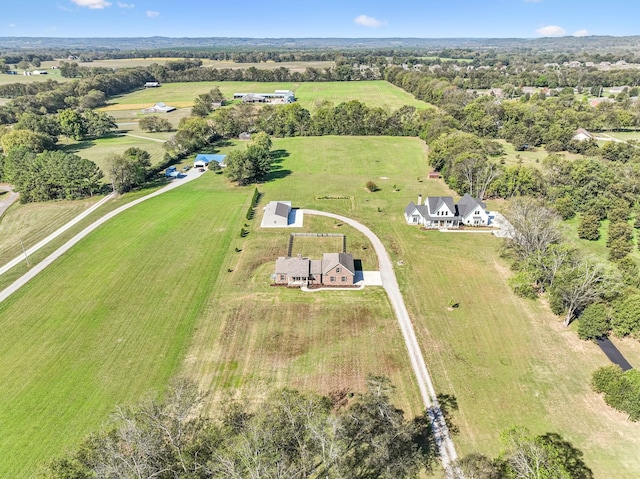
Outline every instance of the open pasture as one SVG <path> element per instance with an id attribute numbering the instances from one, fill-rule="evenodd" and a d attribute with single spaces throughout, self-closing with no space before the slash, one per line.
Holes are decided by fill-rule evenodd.
<path id="1" fill-rule="evenodd" d="M 51 70 L 46 67 L 41 67 L 37 70 L 47 70 L 47 75 L 23 75 L 24 70 L 15 70 L 18 74 L 10 74 L 0 73 L 0 85 L 14 83 L 22 83 L 41 82 L 49 80 L 54 80 L 60 82 L 70 81 L 74 79 L 70 78 L 65 78 L 60 75 L 60 71 L 56 69 Z"/>
<path id="2" fill-rule="evenodd" d="M 423 142 L 409 138 L 324 137 L 273 139 L 278 159 L 268 181 L 258 186 L 263 195 L 253 221 L 243 219 L 254 186 L 239 188 L 228 184 L 222 175 L 205 174 L 201 179 L 138 207 L 111 221 L 0 307 L 0 325 L 12 340 L 0 353 L 0 422 L 5 425 L 0 452 L 0 474 L 16 476 L 33 469 L 35 461 L 57 453 L 100 425 L 115 403 L 136 401 L 147 390 L 161 391 L 169 377 L 178 373 L 193 378 L 216 399 L 230 395 L 258 398 L 274 387 L 289 386 L 329 393 L 338 390 L 359 390 L 368 372 L 388 374 L 397 387 L 397 404 L 412 414 L 420 413 L 420 402 L 398 327 L 387 299 L 380 287 L 357 292 L 327 291 L 308 293 L 269 286 L 275 258 L 286 253 L 289 229 L 260 229 L 261 207 L 271 200 L 292 200 L 294 207 L 320 209 L 350 216 L 375 230 L 390 254 L 437 391 L 456 399 L 460 409 L 451 418 L 460 431 L 454 438 L 460 454 L 476 451 L 495 456 L 500 450 L 499 431 L 512 425 L 525 425 L 535 433 L 558 432 L 582 451 L 596 478 L 636 478 L 640 469 L 640 426 L 608 408 L 588 387 L 592 370 L 608 361 L 594 344 L 579 341 L 573 331 L 564 329 L 543 303 L 516 298 L 507 286 L 508 268 L 498 255 L 499 240 L 490 235 L 426 232 L 405 224 L 402 211 L 417 196 L 452 194 L 440 180 L 423 180 L 428 170 Z M 302 231 L 346 233 L 347 246 L 368 270 L 376 262 L 367 243 L 346 225 L 307 216 Z M 369 194 L 364 184 L 374 180 L 381 190 Z M 48 303 L 47 319 L 35 307 Z M 17 458 L 15 451 L 27 449 L 30 455 Z M 448 308 L 451 299 L 461 304 L 456 310 Z M 248 237 L 240 238 L 241 227 L 249 229 Z"/>
<path id="3" fill-rule="evenodd" d="M 96 197 L 83 200 L 24 204 L 16 203 L 0 218 L 0 267 L 22 252 L 21 241 L 27 249 L 47 236 L 98 201 L 102 197 Z"/>
<path id="4" fill-rule="evenodd" d="M 122 214 L 94 233 L 16 294 L 0 305 L 0 322 L 5 340 L 0 355 L 0 376 L 3 386 L 0 396 L 0 422 L 4 427 L 0 442 L 0 477 L 30 477 L 38 462 L 60 453 L 103 424 L 116 404 L 138 400 L 149 391 L 160 391 L 180 367 L 194 327 L 211 292 L 250 198 L 249 191 L 221 188 L 206 182 L 196 182 L 167 193 Z"/>
<path id="5" fill-rule="evenodd" d="M 370 106 L 378 106 L 391 111 L 395 110 L 405 105 L 411 105 L 420 108 L 427 108 L 428 104 L 415 99 L 412 95 L 385 81 L 363 81 L 359 82 L 314 82 L 294 83 L 290 82 L 270 83 L 246 82 L 212 82 L 166 83 L 158 88 L 151 88 L 112 98 L 109 105 L 101 109 L 105 111 L 139 110 L 159 102 L 163 102 L 178 107 L 190 107 L 197 96 L 208 92 L 217 85 L 227 98 L 232 98 L 233 94 L 238 92 L 249 93 L 272 92 L 276 90 L 290 90 L 294 92 L 301 106 L 311 110 L 324 101 L 328 101 L 335 104 L 352 100 L 358 100 Z"/>
<path id="6" fill-rule="evenodd" d="M 164 140 L 160 137 L 170 134 L 148 134 L 140 131 L 126 134 L 122 133 L 107 137 L 91 140 L 87 140 L 76 142 L 70 142 L 63 146 L 64 151 L 75 154 L 79 156 L 90 160 L 98 165 L 105 175 L 105 181 L 109 181 L 108 166 L 108 160 L 111 155 L 123 154 L 125 150 L 132 147 L 137 147 L 149 152 L 151 156 L 151 161 L 152 165 L 156 165 L 162 162 L 164 157 L 164 150 L 163 146 Z"/>
<path id="7" fill-rule="evenodd" d="M 589 385 L 592 371 L 609 362 L 595 344 L 580 341 L 574 331 L 562 327 L 559 319 L 549 312 L 543 301 L 530 301 L 515 297 L 507 283 L 510 271 L 499 255 L 500 240 L 490 235 L 426 232 L 405 224 L 402 213 L 406 204 L 418 196 L 452 194 L 440 180 L 423 180 L 427 167 L 425 155 L 419 140 L 394 138 L 346 138 L 324 137 L 274 140 L 274 148 L 288 152 L 278 167 L 292 172 L 264 185 L 265 200 L 285 198 L 293 200 L 296 206 L 317 208 L 353 217 L 373 229 L 385 243 L 392 259 L 428 365 L 433 374 L 437 392 L 455 397 L 460 409 L 452 417 L 461 432 L 454 438 L 461 454 L 477 451 L 496 456 L 500 449 L 499 432 L 513 425 L 525 425 L 535 433 L 558 432 L 584 452 L 586 461 L 597 478 L 620 477 L 635 478 L 640 470 L 640 459 L 635 452 L 640 448 L 640 424 L 628 422 L 625 416 L 608 408 L 600 396 L 592 392 Z M 364 192 L 366 179 L 373 179 L 381 189 L 375 193 Z M 353 196 L 353 201 L 319 200 L 325 195 Z M 630 357 L 637 357 L 638 345 L 629 346 Z M 449 311 L 450 300 L 460 302 L 460 308 Z M 310 151 L 322 152 L 321 156 L 309 155 Z"/>

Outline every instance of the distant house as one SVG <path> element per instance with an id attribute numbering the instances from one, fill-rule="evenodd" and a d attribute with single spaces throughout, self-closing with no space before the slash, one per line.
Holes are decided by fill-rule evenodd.
<path id="1" fill-rule="evenodd" d="M 408 224 L 417 224 L 427 228 L 457 228 L 464 225 L 469 226 L 489 226 L 489 214 L 486 210 L 486 204 L 480 200 L 465 194 L 456 204 L 452 197 L 427 197 L 422 205 L 422 196 L 418 196 L 418 204 L 411 202 L 405 209 L 405 219 Z"/>
<path id="2" fill-rule="evenodd" d="M 160 86 L 160 83 L 156 81 L 149 81 L 144 84 L 144 88 L 156 88 Z"/>
<path id="3" fill-rule="evenodd" d="M 240 140 L 247 141 L 251 139 L 251 133 L 247 132 L 242 132 L 241 134 L 240 132 L 239 138 Z"/>
<path id="4" fill-rule="evenodd" d="M 291 201 L 272 201 L 264 207 L 264 217 L 261 226 L 264 227 L 287 227 L 289 223 L 289 219 L 291 211 Z"/>
<path id="5" fill-rule="evenodd" d="M 167 113 L 176 110 L 176 107 L 173 107 L 161 102 L 158 102 L 153 106 L 142 110 L 143 113 Z"/>
<path id="6" fill-rule="evenodd" d="M 353 286 L 356 272 L 353 257 L 350 253 L 324 253 L 321 260 L 313 260 L 299 255 L 295 257 L 280 257 L 276 260 L 275 275 L 275 284 L 284 285 L 295 287 L 320 285 L 327 286 Z"/>
<path id="7" fill-rule="evenodd" d="M 194 163 L 194 168 L 206 168 L 212 161 L 216 161 L 221 167 L 225 167 L 226 165 L 225 163 L 226 155 L 216 154 L 197 154 Z"/>
<path id="8" fill-rule="evenodd" d="M 292 103 L 296 101 L 294 92 L 287 90 L 276 90 L 272 93 L 260 93 L 248 92 L 244 93 L 242 92 L 234 93 L 233 98 L 237 100 L 240 99 L 244 103 L 262 103 L 270 101 L 281 103 Z"/>
<path id="9" fill-rule="evenodd" d="M 586 141 L 594 139 L 594 135 L 585 129 L 584 128 L 580 128 L 578 129 L 577 129 L 573 137 L 572 136 L 572 140 L 579 141 Z"/>
<path id="10" fill-rule="evenodd" d="M 430 171 L 428 175 L 428 179 L 437 179 L 441 178 L 441 176 L 439 172 L 435 171 Z"/>

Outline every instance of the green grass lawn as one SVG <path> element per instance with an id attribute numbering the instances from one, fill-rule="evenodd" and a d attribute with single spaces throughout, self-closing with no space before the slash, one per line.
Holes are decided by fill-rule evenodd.
<path id="1" fill-rule="evenodd" d="M 0 327 L 13 340 L 0 351 L 0 423 L 4 425 L 0 448 L 0 475 L 23 476 L 33 471 L 34 462 L 58 453 L 104 422 L 113 404 L 138 400 L 147 390 L 160 391 L 170 376 L 179 373 L 193 378 L 216 399 L 229 395 L 260 399 L 273 387 L 288 386 L 328 393 L 335 390 L 360 390 L 367 372 L 388 374 L 397 386 L 397 404 L 414 414 L 420 412 L 420 400 L 397 324 L 383 290 L 303 292 L 268 286 L 276 257 L 286 253 L 289 230 L 259 229 L 263 206 L 270 200 L 292 200 L 294 207 L 321 209 L 355 218 L 376 232 L 389 251 L 437 391 L 455 396 L 461 409 L 452 418 L 461 431 L 455 438 L 459 452 L 499 453 L 499 431 L 514 424 L 525 425 L 535 433 L 558 432 L 582 451 L 596 478 L 636 478 L 640 470 L 640 426 L 608 408 L 589 386 L 591 372 L 608 361 L 594 344 L 579 341 L 573 331 L 564 329 L 543 303 L 514 297 L 506 283 L 510 271 L 498 255 L 499 240 L 492 236 L 425 232 L 406 224 L 401 212 L 416 196 L 451 194 L 441 180 L 424 180 L 428 169 L 424 144 L 417 139 L 369 137 L 274 138 L 278 160 L 269 181 L 258 186 L 263 195 L 253 221 L 243 218 L 254 186 L 240 188 L 229 185 L 222 175 L 207 174 L 197 181 L 137 207 L 108 223 L 0 307 Z M 348 249 L 369 269 L 376 261 L 366 240 L 347 226 L 325 218 L 306 218 L 304 231 L 346 233 Z M 369 194 L 364 185 L 372 179 L 381 190 Z M 446 308 L 451 299 L 461 302 L 454 312 Z M 239 238 L 242 226 L 250 230 L 248 237 Z M 349 199 L 319 199 L 325 196 L 344 196 Z M 221 148 L 226 153 L 240 142 Z M 628 348 L 640 358 L 640 349 Z"/>
<path id="2" fill-rule="evenodd" d="M 0 351 L 0 423 L 4 426 L 0 444 L 0 477 L 29 477 L 36 463 L 61 452 L 104 423 L 109 413 L 117 403 L 137 401 L 149 391 L 159 391 L 180 367 L 194 327 L 204 308 L 250 199 L 247 190 L 230 190 L 217 182 L 202 181 L 189 184 L 123 213 L 93 234 L 16 294 L 0 305 L 0 324 L 5 338 L 11 338 Z"/>
<path id="3" fill-rule="evenodd" d="M 533 147 L 525 151 L 516 151 L 514 146 L 505 140 L 499 139 L 498 140 L 494 140 L 503 146 L 505 154 L 502 158 L 504 159 L 506 165 L 508 166 L 520 164 L 527 167 L 541 169 L 543 160 L 549 156 L 549 154 L 544 147 Z M 556 153 L 570 160 L 574 160 L 582 157 L 582 155 L 566 152 Z"/>
<path id="4" fill-rule="evenodd" d="M 363 81 L 359 82 L 310 82 L 298 83 L 284 82 L 280 83 L 236 82 L 203 82 L 181 83 L 167 83 L 156 89 L 147 89 L 112 98 L 109 106 L 103 108 L 104 111 L 111 112 L 126 110 L 139 110 L 161 101 L 180 108 L 189 108 L 198 95 L 210 91 L 214 86 L 218 86 L 224 95 L 230 99 L 235 92 L 272 92 L 277 89 L 294 91 L 301 106 L 313 110 L 318 103 L 326 100 L 335 104 L 352 100 L 359 100 L 371 106 L 380 106 L 388 110 L 393 111 L 404 105 L 411 105 L 421 108 L 428 108 L 428 104 L 415 99 L 412 95 L 385 81 Z"/>
<path id="5" fill-rule="evenodd" d="M 25 248 L 29 248 L 47 236 L 98 201 L 102 197 L 96 197 L 78 201 L 64 201 L 40 203 L 22 204 L 18 203 L 13 205 L 0 219 L 0 266 L 17 256 L 22 252 L 20 240 L 24 243 Z"/>
<path id="6" fill-rule="evenodd" d="M 54 70 L 48 69 L 48 67 L 43 66 L 37 69 L 40 70 L 45 70 L 49 72 L 45 75 L 33 75 L 29 76 L 23 75 L 23 70 L 15 70 L 19 73 L 16 75 L 12 75 L 0 73 L 0 85 L 14 83 L 23 83 L 40 82 L 50 80 L 54 80 L 60 82 L 70 81 L 74 79 L 70 78 L 65 78 L 60 75 L 60 71 L 55 69 Z"/>
<path id="7" fill-rule="evenodd" d="M 147 151 L 151 156 L 151 161 L 152 165 L 157 165 L 163 161 L 165 151 L 163 146 L 163 142 L 157 140 L 163 140 L 172 134 L 147 134 L 139 130 L 134 131 L 131 129 L 125 131 L 133 136 L 121 133 L 106 137 L 93 140 L 86 140 L 78 142 L 72 141 L 61 145 L 64 151 L 75 154 L 79 156 L 90 160 L 97 164 L 100 169 L 104 172 L 105 176 L 104 181 L 109 181 L 108 166 L 108 160 L 111 155 L 119 155 L 129 148 L 133 147 L 137 147 Z"/>
<path id="8" fill-rule="evenodd" d="M 583 250 L 597 257 L 603 261 L 607 260 L 609 253 L 609 249 L 606 245 L 609 220 L 602 220 L 600 228 L 600 238 L 594 241 L 579 239 L 577 230 L 580 222 L 579 214 L 575 217 L 562 223 L 565 233 L 569 240 L 578 246 Z M 634 236 L 633 240 L 634 246 L 630 253 L 630 257 L 637 261 L 640 260 L 640 251 L 637 246 L 637 231 L 632 229 Z M 633 221 L 630 221 L 631 226 L 633 226 Z"/>

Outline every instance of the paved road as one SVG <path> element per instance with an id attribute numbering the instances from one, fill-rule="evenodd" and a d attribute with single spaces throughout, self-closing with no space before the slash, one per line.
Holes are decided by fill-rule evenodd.
<path id="1" fill-rule="evenodd" d="M 26 250 L 26 255 L 29 256 L 37 251 L 54 239 L 82 220 L 105 203 L 114 197 L 114 195 L 110 194 L 70 221 L 48 236 L 33 246 Z M 5 273 L 16 265 L 25 260 L 24 254 L 21 254 L 1 267 L 0 268 L 0 275 Z"/>
<path id="2" fill-rule="evenodd" d="M 200 172 L 196 169 L 192 169 L 185 177 L 174 180 L 168 185 L 150 194 L 122 206 L 108 213 L 81 231 L 42 261 L 33 267 L 25 274 L 5 289 L 0 292 L 0 303 L 7 299 L 8 297 L 19 289 L 76 244 L 100 226 L 109 220 L 122 212 L 147 200 L 169 191 L 199 177 L 206 172 Z"/>
<path id="3" fill-rule="evenodd" d="M 0 191 L 6 191 L 9 193 L 2 196 L 0 202 L 0 218 L 4 213 L 18 198 L 18 193 L 14 192 L 9 185 L 4 184 L 0 184 Z"/>
<path id="4" fill-rule="evenodd" d="M 355 228 L 367 236 L 371 242 L 378 256 L 379 266 L 383 286 L 388 295 L 400 325 L 423 401 L 431 419 L 443 466 L 449 475 L 451 475 L 452 464 L 457 458 L 455 448 L 437 400 L 435 390 L 418 343 L 412 323 L 407 310 L 394 272 L 392 263 L 381 240 L 367 227 L 347 217 L 315 210 L 304 209 L 304 214 L 317 215 L 336 219 Z"/>

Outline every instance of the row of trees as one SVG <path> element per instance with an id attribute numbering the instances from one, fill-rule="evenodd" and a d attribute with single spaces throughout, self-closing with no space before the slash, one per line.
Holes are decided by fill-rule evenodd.
<path id="1" fill-rule="evenodd" d="M 96 164 L 91 161 L 72 154 L 68 154 L 61 151 L 45 151 L 37 154 L 22 148 L 13 148 L 6 157 L 0 156 L 0 181 L 5 181 L 10 183 L 14 186 L 14 190 L 20 193 L 20 201 L 24 203 L 61 199 L 77 199 L 92 195 L 101 191 L 101 181 L 103 174 Z"/>
<path id="2" fill-rule="evenodd" d="M 426 415 L 409 420 L 391 401 L 393 387 L 385 377 L 370 376 L 364 393 L 355 395 L 344 391 L 335 392 L 328 397 L 288 389 L 275 391 L 254 407 L 240 401 L 226 400 L 217 404 L 215 417 L 209 417 L 203 412 L 204 398 L 194 385 L 186 381 L 175 381 L 163 400 L 149 399 L 138 406 L 117 408 L 108 429 L 91 435 L 73 452 L 46 465 L 39 476 L 45 479 L 85 479 L 91 477 L 118 478 L 132 477 L 233 478 L 252 477 L 301 478 L 397 479 L 418 477 L 425 470 L 432 473 L 438 452 Z M 592 479 L 592 472 L 583 461 L 581 452 L 556 433 L 533 435 L 526 428 L 514 427 L 502 432 L 503 452 L 495 460 L 479 454 L 469 454 L 453 465 L 446 477 L 490 479 L 537 479 L 542 478 Z"/>
<path id="3" fill-rule="evenodd" d="M 40 475 L 45 479 L 58 479 L 146 477 L 223 478 L 260 477 L 305 478 L 379 478 L 396 479 L 416 477 L 420 471 L 429 468 L 438 455 L 426 416 L 410 420 L 391 403 L 392 386 L 386 377 L 370 377 L 367 381 L 367 391 L 350 399 L 346 393 L 337 394 L 330 398 L 289 390 L 276 391 L 255 407 L 239 401 L 228 401 L 219 405 L 217 415 L 211 418 L 203 413 L 203 397 L 193 384 L 183 381 L 175 383 L 162 401 L 149 400 L 134 408 L 120 407 L 115 411 L 110 429 L 92 435 L 74 452 L 49 464 Z"/>
<path id="4" fill-rule="evenodd" d="M 33 113 L 25 113 L 21 115 L 12 129 L 0 129 L 0 145 L 5 153 L 17 147 L 24 147 L 32 151 L 39 152 L 54 149 L 60 135 L 76 140 L 81 140 L 89 138 L 98 138 L 106 135 L 116 128 L 115 120 L 108 114 L 91 110 L 81 111 L 66 109 L 55 115 L 40 115 Z"/>

